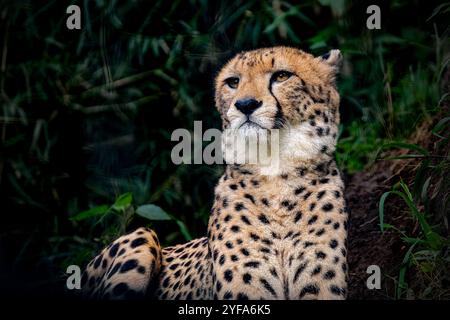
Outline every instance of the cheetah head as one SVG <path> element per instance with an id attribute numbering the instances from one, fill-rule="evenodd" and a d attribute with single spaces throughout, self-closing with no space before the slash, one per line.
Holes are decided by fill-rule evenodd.
<path id="1" fill-rule="evenodd" d="M 334 153 L 339 121 L 339 95 L 336 88 L 335 79 L 342 57 L 339 50 L 332 50 L 322 57 L 315 57 L 298 49 L 287 47 L 274 47 L 254 50 L 238 54 L 227 63 L 218 74 L 215 84 L 215 101 L 223 122 L 223 129 L 234 129 L 244 138 L 257 132 L 275 129 L 279 129 L 280 135 L 280 147 L 281 161 L 285 163 L 303 161 L 330 157 Z"/>

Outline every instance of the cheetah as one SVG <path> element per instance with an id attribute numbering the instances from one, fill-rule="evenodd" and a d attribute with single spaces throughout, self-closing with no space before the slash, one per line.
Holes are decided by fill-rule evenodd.
<path id="1" fill-rule="evenodd" d="M 215 189 L 215 198 L 209 219 L 207 236 L 183 244 L 162 248 L 154 231 L 146 228 L 141 228 L 114 241 L 89 263 L 82 279 L 83 291 L 90 297 L 110 299 L 142 298 L 163 300 L 170 299 L 287 299 L 345 299 L 347 288 L 346 242 L 348 217 L 344 197 L 344 185 L 334 158 L 339 121 L 339 97 L 335 81 L 343 57 L 338 49 L 317 57 L 295 48 L 285 47 L 271 47 L 239 53 L 226 64 L 217 75 L 215 83 L 215 104 L 221 116 L 224 129 L 236 129 L 243 138 L 261 130 L 276 129 L 280 131 L 279 166 L 228 163 Z"/>

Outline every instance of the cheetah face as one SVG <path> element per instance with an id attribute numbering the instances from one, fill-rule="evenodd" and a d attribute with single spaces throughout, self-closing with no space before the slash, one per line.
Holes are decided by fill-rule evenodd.
<path id="1" fill-rule="evenodd" d="M 282 148 L 290 148 L 294 150 L 281 150 L 287 157 L 302 158 L 314 158 L 321 153 L 333 153 L 339 120 L 338 106 L 339 102 L 339 96 L 335 84 L 335 78 L 341 59 L 340 50 L 333 50 L 321 57 L 315 57 L 298 49 L 286 47 L 273 47 L 240 53 L 228 62 L 217 76 L 215 85 L 216 93 L 215 98 L 217 107 L 221 115 L 224 129 L 237 129 L 240 135 L 247 136 L 255 132 L 273 129 L 280 129 L 283 141 Z"/>

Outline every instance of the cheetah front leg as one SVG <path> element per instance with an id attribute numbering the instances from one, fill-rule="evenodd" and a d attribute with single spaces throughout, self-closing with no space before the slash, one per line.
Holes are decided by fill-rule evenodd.
<path id="1" fill-rule="evenodd" d="M 211 264 L 207 238 L 194 239 L 186 243 L 162 249 L 154 231 L 145 228 L 141 228 L 129 234 L 119 238 L 107 247 L 89 263 L 82 279 L 83 291 L 87 297 L 106 299 L 124 299 L 144 297 L 164 300 L 183 299 L 212 299 Z"/>
<path id="2" fill-rule="evenodd" d="M 322 217 L 313 221 L 310 217 L 308 225 L 319 228 L 314 235 L 316 237 L 307 236 L 298 245 L 300 252 L 298 261 L 296 267 L 292 269 L 291 279 L 294 290 L 294 296 L 304 299 L 337 300 L 345 299 L 347 294 L 347 262 L 346 258 L 347 254 L 346 243 L 347 215 L 342 202 L 340 207 L 337 202 L 333 209 L 328 212 Z"/>
<path id="3" fill-rule="evenodd" d="M 107 247 L 89 263 L 82 277 L 82 290 L 85 296 L 93 298 L 110 299 L 139 298 L 146 295 L 150 282 L 158 276 L 161 266 L 162 257 L 160 244 L 154 231 L 147 228 L 139 228 L 133 232 L 119 238 L 112 243 Z"/>

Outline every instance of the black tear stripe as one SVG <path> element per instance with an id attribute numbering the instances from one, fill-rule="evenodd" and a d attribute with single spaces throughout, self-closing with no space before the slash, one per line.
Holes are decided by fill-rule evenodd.
<path id="1" fill-rule="evenodd" d="M 277 100 L 277 111 L 275 115 L 274 124 L 273 129 L 279 129 L 283 127 L 284 125 L 284 118 L 283 113 L 282 113 L 280 104 L 279 104 Z"/>
<path id="2" fill-rule="evenodd" d="M 275 96 L 272 91 L 272 86 L 273 82 L 272 78 L 270 81 L 269 88 L 268 88 L 270 93 L 274 98 L 276 102 L 277 112 L 276 111 L 274 122 L 273 129 L 279 129 L 282 127 L 283 127 L 285 120 L 284 121 L 284 116 L 282 110 L 281 105 L 278 100 Z"/>

